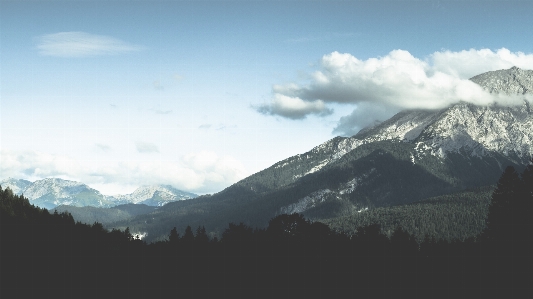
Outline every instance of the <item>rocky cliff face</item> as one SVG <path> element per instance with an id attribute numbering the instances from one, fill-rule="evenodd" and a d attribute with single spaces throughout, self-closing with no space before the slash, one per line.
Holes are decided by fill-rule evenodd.
<path id="1" fill-rule="evenodd" d="M 470 80 L 478 84 L 491 93 L 502 93 L 511 95 L 533 93 L 533 70 L 523 70 L 516 67 L 513 67 L 507 70 L 500 70 L 488 72 L 472 77 Z"/>
<path id="2" fill-rule="evenodd" d="M 478 106 L 467 103 L 459 103 L 441 110 L 414 110 L 400 112 L 388 120 L 369 128 L 364 129 L 353 137 L 331 140 L 315 148 L 310 152 L 326 154 L 326 158 L 318 162 L 311 169 L 316 171 L 347 153 L 364 144 L 386 140 L 396 140 L 416 144 L 419 149 L 427 150 L 431 154 L 443 158 L 450 152 L 456 153 L 464 150 L 475 156 L 483 156 L 495 151 L 516 160 L 520 163 L 526 163 L 533 153 L 533 113 L 530 102 L 524 98 L 521 105 L 511 106 Z M 509 95 L 533 95 L 533 71 L 524 70 L 514 67 L 510 69 L 490 72 L 476 76 L 470 79 L 492 93 L 499 93 Z"/>

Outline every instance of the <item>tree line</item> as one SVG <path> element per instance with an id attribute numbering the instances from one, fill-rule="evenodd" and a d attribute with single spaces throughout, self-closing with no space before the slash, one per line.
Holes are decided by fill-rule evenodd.
<path id="1" fill-rule="evenodd" d="M 532 262 L 533 162 L 519 175 L 511 166 L 504 171 L 492 195 L 484 228 L 479 236 L 454 240 L 435 239 L 428 235 L 421 241 L 398 225 L 390 234 L 385 234 L 380 224 L 367 224 L 358 228 L 352 235 L 338 232 L 321 222 L 311 222 L 301 214 L 279 215 L 271 219 L 266 228 L 252 228 L 243 223 L 230 223 L 219 238 L 209 238 L 203 225 L 194 229 L 188 225 L 182 233 L 175 227 L 169 230 L 167 240 L 148 244 L 132 236 L 129 229 L 106 231 L 100 223 L 88 225 L 77 222 L 67 213 L 50 213 L 46 210 L 34 207 L 26 198 L 12 194 L 10 189 L 0 190 L 0 229 L 1 277 L 0 294 L 2 298 L 52 295 L 56 298 L 85 296 L 104 297 L 156 298 L 166 296 L 192 298 L 212 296 L 232 298 L 305 297 L 368 297 L 385 298 L 396 297 L 431 298 L 435 297 L 452 298 L 512 298 L 532 291 Z"/>

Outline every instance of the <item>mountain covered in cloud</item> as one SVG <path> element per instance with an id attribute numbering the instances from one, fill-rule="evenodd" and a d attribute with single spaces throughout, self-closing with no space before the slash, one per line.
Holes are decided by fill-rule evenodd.
<path id="1" fill-rule="evenodd" d="M 502 93 L 510 95 L 517 95 L 531 93 L 533 92 L 533 70 L 523 70 L 515 66 L 507 70 L 500 70 L 487 72 L 473 77 L 470 80 L 479 85 L 483 88 L 491 93 Z"/>
<path id="2" fill-rule="evenodd" d="M 33 204 L 40 207 L 50 209 L 60 205 L 82 207 L 86 206 L 99 207 L 111 207 L 126 204 L 144 204 L 150 206 L 161 206 L 169 202 L 194 198 L 196 194 L 185 192 L 174 188 L 168 185 L 142 186 L 130 194 L 110 196 L 104 195 L 98 191 L 82 183 L 74 181 L 55 178 L 48 178 L 31 182 L 26 180 L 9 178 L 0 181 L 0 185 L 3 189 L 9 188 L 17 195 L 23 194 Z"/>
<path id="3" fill-rule="evenodd" d="M 500 102 L 487 105 L 477 105 L 465 102 L 456 103 L 444 108 L 429 110 L 405 110 L 385 121 L 363 130 L 351 137 L 336 137 L 302 154 L 290 157 L 238 182 L 222 191 L 211 196 L 203 196 L 191 201 L 170 203 L 159 209 L 157 218 L 152 215 L 140 215 L 132 221 L 116 224 L 147 233 L 152 236 L 167 233 L 166 228 L 175 226 L 204 225 L 213 233 L 219 233 L 230 222 L 243 222 L 252 226 L 266 226 L 269 219 L 278 214 L 298 212 L 314 220 L 327 220 L 354 217 L 371 209 L 409 204 L 418 201 L 495 184 L 504 168 L 509 165 L 521 170 L 533 155 L 533 114 L 528 97 L 533 91 L 529 87 L 533 81 L 532 72 L 513 68 L 479 75 L 470 79 L 495 95 L 525 96 L 520 104 L 504 105 Z"/>

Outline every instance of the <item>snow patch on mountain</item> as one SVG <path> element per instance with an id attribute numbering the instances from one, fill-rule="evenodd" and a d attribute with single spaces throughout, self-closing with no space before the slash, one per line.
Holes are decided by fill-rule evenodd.
<path id="1" fill-rule="evenodd" d="M 523 70 L 517 67 L 513 67 L 506 70 L 491 71 L 472 77 L 470 80 L 476 83 L 492 93 L 519 94 L 524 94 L 533 92 L 533 70 Z"/>
<path id="2" fill-rule="evenodd" d="M 184 200 L 189 199 L 196 197 L 196 195 L 191 193 L 184 192 L 180 190 L 176 189 L 169 185 L 155 185 L 151 186 L 142 186 L 135 190 L 133 193 L 125 195 L 116 195 L 115 198 L 120 201 L 124 201 L 130 203 L 139 204 L 143 203 L 144 204 L 155 206 L 161 206 L 169 202 L 180 200 Z"/>
<path id="3" fill-rule="evenodd" d="M 305 175 L 319 171 L 322 168 L 330 162 L 330 160 L 329 159 L 325 159 L 306 173 L 305 174 Z"/>
<path id="4" fill-rule="evenodd" d="M 339 189 L 338 192 L 340 194 L 348 194 L 353 192 L 361 182 L 377 170 L 373 167 L 370 171 L 354 178 L 344 184 L 343 185 L 342 189 Z"/>
<path id="5" fill-rule="evenodd" d="M 24 190 L 24 196 L 31 200 L 34 200 L 42 197 L 46 195 L 50 195 L 57 198 L 71 198 L 77 194 L 89 190 L 99 192 L 95 190 L 90 188 L 86 185 L 78 182 L 67 180 L 60 179 L 56 178 L 47 178 L 40 180 L 36 181 Z"/>
<path id="6" fill-rule="evenodd" d="M 283 214 L 302 213 L 307 210 L 317 206 L 318 204 L 326 201 L 325 196 L 334 192 L 329 189 L 324 189 L 312 193 L 305 197 L 299 200 L 295 203 L 280 208 L 279 214 Z"/>
<path id="7" fill-rule="evenodd" d="M 21 179 L 8 178 L 0 181 L 0 185 L 2 188 L 4 190 L 8 188 L 15 194 L 19 195 L 23 193 L 23 192 L 28 186 L 32 184 L 30 181 L 25 180 Z"/>
<path id="8" fill-rule="evenodd" d="M 99 191 L 79 182 L 54 178 L 47 178 L 33 182 L 9 178 L 0 181 L 0 185 L 4 189 L 9 187 L 15 194 L 19 195 L 23 194 L 32 203 L 43 208 L 52 208 L 59 205 L 108 207 L 124 204 L 134 203 L 135 204 L 144 204 L 152 206 L 161 206 L 169 202 L 194 198 L 198 195 L 179 190 L 167 185 L 143 186 L 134 191 L 132 194 L 111 196 L 102 195 Z"/>
<path id="9" fill-rule="evenodd" d="M 490 151 L 499 152 L 506 156 L 515 154 L 525 161 L 533 154 L 533 112 L 528 99 L 524 98 L 521 105 L 500 106 L 495 104 L 490 106 L 477 106 L 473 104 L 464 102 L 455 104 L 447 108 L 436 110 L 414 110 L 400 112 L 388 120 L 364 129 L 354 136 L 340 140 L 333 139 L 314 148 L 311 152 L 316 153 L 325 152 L 329 153 L 329 157 L 315 164 L 306 174 L 313 173 L 340 158 L 361 145 L 384 140 L 394 140 L 416 144 L 416 150 L 412 153 L 411 160 L 413 164 L 423 156 L 429 154 L 443 158 L 450 152 L 460 152 L 464 149 L 473 156 L 483 157 Z M 510 69 L 485 73 L 470 79 L 492 93 L 500 93 L 506 95 L 533 95 L 533 71 L 524 70 L 514 67 Z"/>

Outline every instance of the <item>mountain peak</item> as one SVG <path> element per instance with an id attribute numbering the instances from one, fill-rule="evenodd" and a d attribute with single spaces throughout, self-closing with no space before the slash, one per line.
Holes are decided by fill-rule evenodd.
<path id="1" fill-rule="evenodd" d="M 103 195 L 98 191 L 80 182 L 58 178 L 45 178 L 32 182 L 20 179 L 8 178 L 0 181 L 0 185 L 3 189 L 10 188 L 14 193 L 18 195 L 22 194 L 37 206 L 45 208 L 53 208 L 59 205 L 109 207 L 115 206 L 121 204 L 133 203 L 136 204 L 141 203 L 153 206 L 161 206 L 169 202 L 194 198 L 198 196 L 192 193 L 186 192 L 176 189 L 170 185 L 145 185 L 140 187 L 131 194 L 110 196 Z"/>
<path id="2" fill-rule="evenodd" d="M 524 70 L 514 66 L 509 69 L 505 69 L 487 72 L 470 78 L 470 80 L 476 83 L 491 93 L 500 93 L 512 95 L 513 94 L 524 94 L 533 92 L 533 70 Z"/>

